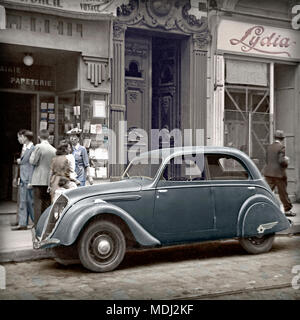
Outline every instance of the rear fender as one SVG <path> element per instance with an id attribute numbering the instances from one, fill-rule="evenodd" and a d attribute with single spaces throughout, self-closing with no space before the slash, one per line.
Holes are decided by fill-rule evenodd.
<path id="1" fill-rule="evenodd" d="M 115 215 L 121 218 L 127 225 L 138 243 L 142 246 L 146 246 L 150 247 L 159 246 L 161 243 L 148 232 L 135 220 L 124 210 L 112 204 L 104 202 L 94 204 L 96 203 L 80 206 L 75 209 L 74 207 L 63 216 L 59 224 L 51 237 L 55 238 L 60 240 L 60 244 L 68 246 L 75 242 L 79 234 L 84 227 L 93 217 L 98 216 L 105 214 L 110 214 Z"/>
<path id="2" fill-rule="evenodd" d="M 263 195 L 254 195 L 246 200 L 242 206 L 239 213 L 238 217 L 237 228 L 237 236 L 242 238 L 246 237 L 255 236 L 259 236 L 278 232 L 286 229 L 290 227 L 289 221 L 281 211 L 277 204 L 267 197 Z"/>

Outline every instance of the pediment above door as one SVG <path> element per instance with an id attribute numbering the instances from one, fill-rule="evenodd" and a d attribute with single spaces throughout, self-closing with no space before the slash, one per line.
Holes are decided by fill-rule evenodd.
<path id="1" fill-rule="evenodd" d="M 117 23 L 133 27 L 154 30 L 168 31 L 181 34 L 189 35 L 193 35 L 193 39 L 197 40 L 200 47 L 206 47 L 210 40 L 210 35 L 208 29 L 206 16 L 199 19 L 195 16 L 188 13 L 191 8 L 189 0 L 134 0 L 130 0 L 128 4 L 122 4 L 117 9 Z"/>

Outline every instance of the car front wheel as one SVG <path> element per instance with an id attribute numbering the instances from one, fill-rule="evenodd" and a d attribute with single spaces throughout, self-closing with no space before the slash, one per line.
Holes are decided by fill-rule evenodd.
<path id="1" fill-rule="evenodd" d="M 241 246 L 249 253 L 254 254 L 258 254 L 268 252 L 272 247 L 275 236 L 274 234 L 270 234 L 272 235 L 256 236 L 247 238 L 243 238 L 239 239 Z"/>
<path id="2" fill-rule="evenodd" d="M 126 249 L 126 243 L 125 238 L 120 228 L 115 224 L 109 221 L 99 220 L 89 225 L 80 238 L 78 245 L 78 250 L 79 258 L 83 266 L 94 272 L 105 272 L 115 270 L 122 261 L 124 257 Z"/>

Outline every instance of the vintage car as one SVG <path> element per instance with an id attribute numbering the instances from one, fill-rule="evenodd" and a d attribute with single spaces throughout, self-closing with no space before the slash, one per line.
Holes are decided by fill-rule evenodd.
<path id="1" fill-rule="evenodd" d="M 33 233 L 33 244 L 35 249 L 51 247 L 57 260 L 64 264 L 64 260 L 79 259 L 83 266 L 94 272 L 102 272 L 114 270 L 123 260 L 126 250 L 134 248 L 151 248 L 233 238 L 239 239 L 241 246 L 248 252 L 254 254 L 264 253 L 271 249 L 275 234 L 290 227 L 290 222 L 281 211 L 279 203 L 256 166 L 248 156 L 239 150 L 223 147 L 184 147 L 156 150 L 139 155 L 128 165 L 120 181 L 110 182 L 68 190 L 57 199 L 42 215 Z"/>

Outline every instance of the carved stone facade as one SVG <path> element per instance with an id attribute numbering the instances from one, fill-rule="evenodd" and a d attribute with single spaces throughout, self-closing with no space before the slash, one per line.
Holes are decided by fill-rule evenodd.
<path id="1" fill-rule="evenodd" d="M 137 0 L 130 0 L 128 5 L 122 5 L 117 8 L 118 23 L 133 27 L 138 27 L 145 28 L 152 30 L 161 30 L 189 35 L 193 35 L 197 41 L 197 46 L 205 49 L 210 41 L 210 37 L 207 25 L 207 21 L 206 18 L 197 19 L 194 15 L 188 14 L 191 7 L 189 0 L 179 0 L 175 1 L 171 0 L 145 0 L 141 1 Z"/>
<path id="2" fill-rule="evenodd" d="M 112 128 L 117 134 L 118 128 L 113 127 L 117 124 L 117 119 L 127 120 L 129 126 L 140 127 L 150 133 L 149 130 L 167 128 L 171 130 L 176 128 L 183 129 L 187 128 L 191 129 L 204 128 L 206 124 L 206 80 L 207 56 L 206 52 L 211 39 L 208 28 L 206 16 L 198 18 L 190 13 L 191 5 L 189 0 L 131 0 L 125 4 L 120 5 L 117 9 L 117 18 L 113 23 L 113 52 L 112 75 L 112 103 L 117 105 L 124 106 L 124 112 L 112 110 L 111 115 Z M 114 166 L 111 171 L 113 176 L 117 176 L 122 172 L 123 168 L 119 166 Z M 173 57 L 164 57 L 164 51 L 173 49 Z"/>
<path id="3" fill-rule="evenodd" d="M 96 87 L 101 86 L 102 82 L 106 82 L 110 80 L 111 75 L 110 68 L 110 63 L 109 59 L 103 59 L 92 57 L 84 56 L 82 57 L 87 66 L 87 71 L 86 76 L 89 81 Z"/>

